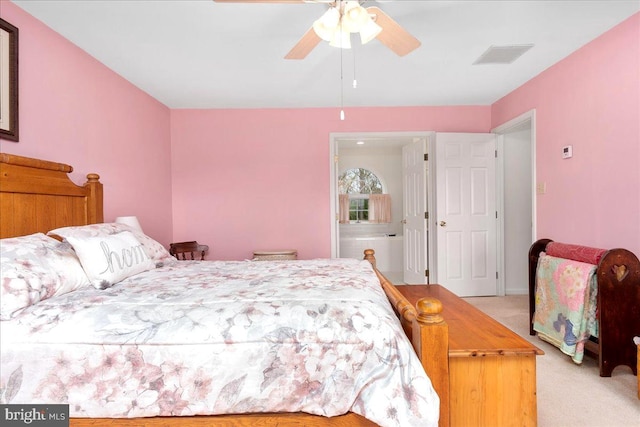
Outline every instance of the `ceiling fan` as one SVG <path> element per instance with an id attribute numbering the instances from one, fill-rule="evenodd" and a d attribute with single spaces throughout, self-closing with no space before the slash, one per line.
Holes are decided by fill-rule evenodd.
<path id="1" fill-rule="evenodd" d="M 399 56 L 403 56 L 411 52 L 420 46 L 421 42 L 380 9 L 374 6 L 365 8 L 361 5 L 366 1 L 324 0 L 212 0 L 219 3 L 285 3 L 292 4 L 315 3 L 327 3 L 329 8 L 313 25 L 287 54 L 284 59 L 304 59 L 322 40 L 326 40 L 333 46 L 343 48 L 350 48 L 350 33 L 360 33 L 362 45 L 375 38 L 376 38 Z"/>

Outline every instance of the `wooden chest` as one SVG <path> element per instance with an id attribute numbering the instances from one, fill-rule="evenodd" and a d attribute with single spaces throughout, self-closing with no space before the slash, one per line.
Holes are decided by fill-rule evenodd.
<path id="1" fill-rule="evenodd" d="M 450 409 L 450 425 L 454 427 L 459 426 L 537 426 L 536 357 L 544 352 L 525 339 L 440 285 L 399 285 L 398 289 L 413 305 L 419 298 L 432 297 L 439 299 L 443 306 L 443 317 L 449 328 Z"/>

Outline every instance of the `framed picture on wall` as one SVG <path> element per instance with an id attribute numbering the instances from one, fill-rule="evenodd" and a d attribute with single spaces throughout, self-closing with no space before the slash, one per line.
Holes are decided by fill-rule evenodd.
<path id="1" fill-rule="evenodd" d="M 0 18 L 0 138 L 18 142 L 18 28 Z"/>

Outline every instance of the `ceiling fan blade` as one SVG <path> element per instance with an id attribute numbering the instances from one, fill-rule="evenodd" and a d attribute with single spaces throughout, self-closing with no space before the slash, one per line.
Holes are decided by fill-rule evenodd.
<path id="1" fill-rule="evenodd" d="M 317 35 L 312 27 L 306 32 L 298 42 L 288 53 L 285 57 L 285 59 L 304 59 L 318 44 L 322 39 Z"/>
<path id="2" fill-rule="evenodd" d="M 373 6 L 366 8 L 370 15 L 374 15 L 376 24 L 383 28 L 376 38 L 386 46 L 400 56 L 404 56 L 420 46 L 421 42 L 409 33 L 401 26 L 378 7 Z"/>

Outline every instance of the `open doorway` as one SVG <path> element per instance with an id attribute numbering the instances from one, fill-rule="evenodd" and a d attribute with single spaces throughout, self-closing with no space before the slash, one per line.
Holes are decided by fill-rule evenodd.
<path id="1" fill-rule="evenodd" d="M 535 161 L 535 109 L 492 129 L 498 136 L 498 187 L 503 189 L 499 193 L 499 208 L 498 269 L 499 273 L 498 288 L 498 295 L 528 294 L 528 250 L 536 238 L 535 216 L 536 208 Z"/>
<path id="2" fill-rule="evenodd" d="M 394 283 L 403 283 L 405 262 L 404 233 L 404 216 L 403 147 L 408 145 L 419 139 L 424 139 L 433 132 L 387 132 L 383 133 L 348 133 L 332 134 L 330 139 L 331 163 L 331 202 L 332 222 L 331 251 L 332 257 L 362 258 L 364 249 L 371 248 L 375 250 L 379 269 Z M 339 176 L 349 169 L 362 168 L 373 173 L 381 182 L 385 193 L 391 197 L 391 218 L 389 222 L 378 223 L 354 220 L 350 221 L 340 220 L 338 191 Z"/>
<path id="3" fill-rule="evenodd" d="M 498 221 L 497 250 L 497 269 L 498 275 L 496 295 L 526 294 L 528 290 L 528 275 L 527 254 L 530 246 L 536 237 L 535 132 L 535 109 L 500 125 L 491 131 L 497 135 L 497 145 L 496 186 Z M 429 139 L 435 132 L 402 132 L 372 133 L 361 132 L 357 133 L 336 133 L 330 135 L 330 161 L 331 181 L 330 185 L 331 227 L 331 257 L 340 257 L 340 227 L 338 215 L 338 192 L 337 188 L 338 176 L 341 172 L 339 163 L 341 151 L 343 155 L 349 147 L 363 149 L 356 142 L 361 141 L 369 141 L 369 147 L 376 146 L 390 148 L 396 144 L 400 154 L 402 146 L 421 138 Z M 435 233 L 428 233 L 428 256 L 427 263 L 431 268 L 430 283 L 438 283 Z M 430 177 L 426 186 L 428 194 L 428 210 L 435 209 L 435 179 Z M 435 215 L 431 215 L 427 223 L 427 229 L 435 230 Z M 430 159 L 435 159 L 435 144 L 430 144 L 427 151 Z M 402 213 L 393 215 L 393 223 L 402 221 Z M 392 273 L 395 283 L 402 283 L 401 277 Z M 362 250 L 357 247 L 357 258 L 362 257 Z M 387 173 L 381 173 L 384 182 Z M 399 204 L 405 203 L 396 196 Z M 434 173 L 433 168 L 429 168 L 429 174 Z M 398 254 L 397 248 L 393 253 Z"/>

